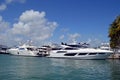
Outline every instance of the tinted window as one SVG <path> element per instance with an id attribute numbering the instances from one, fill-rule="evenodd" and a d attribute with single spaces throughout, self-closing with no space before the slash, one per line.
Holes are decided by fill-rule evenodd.
<path id="1" fill-rule="evenodd" d="M 82 47 L 79 45 L 69 45 L 67 46 L 76 47 Z"/>
<path id="2" fill-rule="evenodd" d="M 57 51 L 57 53 L 66 53 L 66 51 Z"/>
<path id="3" fill-rule="evenodd" d="M 67 47 L 69 48 L 65 48 L 64 50 L 77 50 L 77 48 L 71 47 Z"/>
<path id="4" fill-rule="evenodd" d="M 27 48 L 27 50 L 33 51 L 35 49 L 31 48 Z"/>
<path id="5" fill-rule="evenodd" d="M 52 50 L 60 50 L 62 48 L 52 48 Z"/>
<path id="6" fill-rule="evenodd" d="M 7 48 L 0 48 L 3 50 L 7 50 Z"/>
<path id="7" fill-rule="evenodd" d="M 89 53 L 89 55 L 96 55 L 98 53 Z"/>
<path id="8" fill-rule="evenodd" d="M 74 56 L 78 53 L 66 53 L 68 54 L 63 54 L 66 56 Z"/>
<path id="9" fill-rule="evenodd" d="M 100 54 L 106 54 L 104 53 L 97 53 Z"/>
<path id="10" fill-rule="evenodd" d="M 89 53 L 80 53 L 77 55 L 87 55 Z"/>
<path id="11" fill-rule="evenodd" d="M 65 50 L 73 50 L 75 48 L 65 48 Z"/>
<path id="12" fill-rule="evenodd" d="M 26 50 L 23 48 L 19 48 L 19 50 Z"/>

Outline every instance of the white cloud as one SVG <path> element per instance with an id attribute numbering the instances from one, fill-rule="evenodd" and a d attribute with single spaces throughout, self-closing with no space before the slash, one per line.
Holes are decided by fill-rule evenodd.
<path id="1" fill-rule="evenodd" d="M 44 16 L 45 17 L 45 12 L 42 12 L 41 13 L 37 11 L 30 10 L 23 13 L 22 13 L 22 15 L 20 16 L 20 21 L 26 23 L 26 22 L 33 22 L 33 21 L 37 21 L 37 22 L 40 21 L 42 23 L 45 22 Z M 37 20 L 38 20 L 38 21 Z"/>
<path id="2" fill-rule="evenodd" d="M 32 41 L 32 39 L 37 40 L 44 40 L 52 36 L 52 34 L 55 29 L 57 25 L 57 23 L 55 22 L 48 22 L 46 18 L 45 17 L 45 12 L 33 11 L 34 10 L 29 10 L 24 12 L 23 12 L 19 19 L 19 22 L 14 24 L 13 26 L 12 33 L 16 35 L 24 35 L 25 37 L 29 37 Z"/>
<path id="3" fill-rule="evenodd" d="M 65 38 L 64 37 L 66 36 L 62 35 L 60 37 L 61 40 Z"/>
<path id="4" fill-rule="evenodd" d="M 1 15 L 0 18 L 0 33 L 3 33 L 3 35 L 6 31 L 7 30 L 9 29 L 9 23 L 4 21 L 3 20 Z"/>
<path id="5" fill-rule="evenodd" d="M 62 28 L 61 31 L 66 33 L 67 32 L 70 30 L 67 28 Z"/>
<path id="6" fill-rule="evenodd" d="M 71 34 L 67 35 L 69 36 L 69 41 L 75 43 L 77 42 L 77 40 L 80 36 L 80 34 L 78 33 L 73 33 L 75 34 Z"/>
<path id="7" fill-rule="evenodd" d="M 6 4 L 1 4 L 0 7 L 0 11 L 2 11 L 6 9 L 7 8 Z"/>
<path id="8" fill-rule="evenodd" d="M 13 2 L 13 0 L 6 0 L 6 4 L 9 4 Z"/>
<path id="9" fill-rule="evenodd" d="M 21 3 L 25 3 L 27 1 L 25 0 L 4 0 L 6 1 L 1 4 L 0 5 L 0 11 L 2 11 L 6 9 L 9 3 L 10 4 L 14 2 Z"/>
<path id="10" fill-rule="evenodd" d="M 0 44 L 6 44 L 6 38 L 7 40 L 6 35 L 7 31 L 11 28 L 8 27 L 10 26 L 9 23 L 4 21 L 1 15 L 0 17 Z"/>
<path id="11" fill-rule="evenodd" d="M 8 27 L 9 26 L 8 23 L 3 21 L 2 17 L 0 17 L 0 21 L 1 27 L 0 25 L 0 31 L 2 31 L 6 30 L 3 35 L 1 32 L 0 35 L 3 41 L 4 39 L 5 41 L 6 43 L 7 41 L 7 45 L 12 45 L 10 44 L 15 45 L 16 43 L 23 42 L 28 40 L 32 40 L 36 44 L 38 45 L 41 44 L 42 41 L 44 41 L 53 36 L 53 33 L 57 26 L 57 23 L 55 22 L 51 22 L 46 19 L 45 16 L 46 15 L 45 12 L 41 12 L 32 10 L 28 10 L 24 12 L 23 12 L 19 18 L 19 21 L 16 23 L 14 23 L 12 28 Z M 4 27 L 1 26 L 3 26 L 4 24 Z"/>
<path id="12" fill-rule="evenodd" d="M 6 0 L 6 2 L 4 3 L 9 4 L 13 2 L 25 3 L 27 1 L 25 0 Z"/>
<path id="13" fill-rule="evenodd" d="M 102 41 L 100 39 L 94 38 L 89 38 L 87 42 L 89 44 L 90 44 L 91 47 L 97 47 L 101 45 Z"/>

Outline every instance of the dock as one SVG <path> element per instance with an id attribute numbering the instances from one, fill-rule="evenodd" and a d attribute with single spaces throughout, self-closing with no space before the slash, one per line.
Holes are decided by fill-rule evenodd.
<path id="1" fill-rule="evenodd" d="M 108 59 L 120 59 L 120 53 L 114 53 L 108 57 L 110 58 Z"/>

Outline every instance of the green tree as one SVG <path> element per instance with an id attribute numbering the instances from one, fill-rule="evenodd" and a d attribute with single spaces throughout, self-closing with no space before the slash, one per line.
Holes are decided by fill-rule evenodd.
<path id="1" fill-rule="evenodd" d="M 109 31 L 110 45 L 111 48 L 114 49 L 120 49 L 120 16 L 117 16 L 116 18 L 110 26 Z"/>

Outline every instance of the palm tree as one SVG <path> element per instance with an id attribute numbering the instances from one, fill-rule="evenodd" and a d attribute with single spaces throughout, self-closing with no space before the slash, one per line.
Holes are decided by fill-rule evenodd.
<path id="1" fill-rule="evenodd" d="M 110 45 L 111 48 L 114 49 L 120 49 L 120 16 L 117 16 L 117 17 L 110 26 L 109 31 Z"/>

